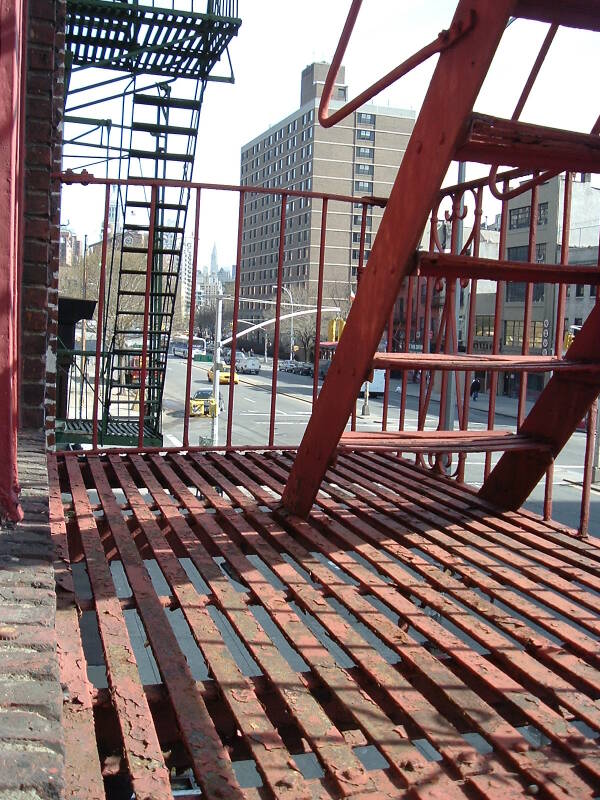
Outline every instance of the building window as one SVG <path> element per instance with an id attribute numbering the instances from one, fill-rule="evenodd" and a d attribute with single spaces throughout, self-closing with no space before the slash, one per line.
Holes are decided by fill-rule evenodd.
<path id="1" fill-rule="evenodd" d="M 526 298 L 526 283 L 521 283 L 509 282 L 506 287 L 506 302 L 517 302 L 524 303 Z M 544 284 L 540 283 L 535 283 L 533 286 L 533 302 L 543 302 L 544 298 Z"/>
<path id="2" fill-rule="evenodd" d="M 359 192 L 364 193 L 372 194 L 373 190 L 373 182 L 369 181 L 358 180 L 354 182 L 354 189 Z"/>
<path id="3" fill-rule="evenodd" d="M 521 245 L 523 246 L 509 247 L 507 250 L 508 261 L 522 262 L 528 260 L 529 250 L 528 245 Z M 546 243 L 544 242 L 536 244 L 536 263 L 544 263 L 546 260 Z"/>
<path id="4" fill-rule="evenodd" d="M 347 87 L 343 86 L 345 87 L 338 87 L 337 90 L 336 95 L 336 99 L 339 100 L 345 101 L 347 98 Z"/>
<path id="5" fill-rule="evenodd" d="M 361 232 L 354 232 L 352 235 L 352 239 L 353 243 L 360 243 L 361 236 Z M 371 245 L 371 234 L 369 233 L 365 233 L 365 244 Z"/>
<path id="6" fill-rule="evenodd" d="M 583 319 L 580 317 L 575 317 L 574 321 L 574 325 L 580 327 L 582 326 Z"/>
<path id="7" fill-rule="evenodd" d="M 357 226 L 362 226 L 362 214 L 355 214 L 353 217 L 353 224 Z M 367 215 L 365 222 L 365 227 L 369 229 L 372 227 L 372 216 Z"/>
<path id="8" fill-rule="evenodd" d="M 374 158 L 374 148 L 365 146 L 356 146 L 356 158 L 363 158 L 371 160 L 375 159 Z"/>
<path id="9" fill-rule="evenodd" d="M 375 124 L 375 115 L 362 112 L 357 113 L 357 120 L 358 124 Z"/>
<path id="10" fill-rule="evenodd" d="M 373 176 L 374 168 L 372 164 L 356 163 L 355 168 L 357 174 L 368 175 Z"/>
<path id="11" fill-rule="evenodd" d="M 481 336 L 492 337 L 494 334 L 494 315 L 477 315 L 475 321 L 475 336 Z"/>
<path id="12" fill-rule="evenodd" d="M 583 298 L 584 296 L 584 286 L 583 284 L 579 284 L 577 285 L 576 286 L 576 291 L 575 296 L 579 298 Z"/>
<path id="13" fill-rule="evenodd" d="M 357 249 L 353 249 L 352 252 L 352 259 L 355 260 L 359 260 L 360 256 L 360 251 Z M 365 249 L 364 254 L 364 261 L 365 263 L 368 259 L 370 255 L 370 250 Z"/>
<path id="14" fill-rule="evenodd" d="M 373 142 L 375 139 L 375 134 L 373 130 L 357 129 L 356 134 L 358 140 L 365 141 L 369 141 Z"/>
<path id="15" fill-rule="evenodd" d="M 591 285 L 590 288 L 590 297 L 596 297 L 597 292 L 597 288 L 596 285 Z"/>
<path id="16" fill-rule="evenodd" d="M 530 223 L 531 206 L 524 206 L 509 210 L 509 230 L 517 229 L 529 227 Z M 538 203 L 538 225 L 546 225 L 548 221 L 548 202 Z"/>

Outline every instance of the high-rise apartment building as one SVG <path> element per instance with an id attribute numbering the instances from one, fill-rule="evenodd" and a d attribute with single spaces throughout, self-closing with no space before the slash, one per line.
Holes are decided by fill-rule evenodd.
<path id="1" fill-rule="evenodd" d="M 388 197 L 414 125 L 415 112 L 367 104 L 332 128 L 325 129 L 318 125 L 317 110 L 329 64 L 313 63 L 302 71 L 300 108 L 244 145 L 241 151 L 241 185 L 259 186 L 278 191 L 288 188 L 360 197 L 368 195 Z M 241 288 L 243 296 L 272 299 L 277 278 L 281 202 L 279 194 L 267 195 L 248 195 L 245 202 L 241 270 Z M 289 198 L 286 209 L 283 272 L 283 282 L 299 301 L 314 300 L 317 288 L 322 201 L 308 198 Z M 356 282 L 361 228 L 361 206 L 331 202 L 328 211 L 328 229 L 325 252 L 324 296 L 327 301 L 347 301 Z M 367 259 L 382 216 L 382 209 L 373 208 L 368 212 L 365 253 Z M 336 109 L 346 102 L 348 93 L 343 66 L 337 76 L 331 107 Z M 258 301 L 254 309 L 257 313 L 262 307 Z"/>

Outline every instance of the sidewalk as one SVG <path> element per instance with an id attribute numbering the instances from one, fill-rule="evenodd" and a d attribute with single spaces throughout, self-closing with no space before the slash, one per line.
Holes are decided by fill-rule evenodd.
<path id="1" fill-rule="evenodd" d="M 517 416 L 518 402 L 518 398 L 512 398 L 497 394 L 495 406 L 495 417 L 506 417 L 510 419 L 515 420 Z M 469 404 L 469 409 L 479 411 L 487 414 L 489 407 L 489 397 L 487 393 L 480 393 L 476 402 L 470 397 Z M 420 382 L 414 383 L 410 380 L 407 384 L 407 393 L 409 397 L 419 398 Z M 390 394 L 395 393 L 400 394 L 402 385 L 402 381 L 397 379 L 390 380 Z M 440 396 L 439 392 L 432 390 L 431 397 L 431 403 L 439 404 Z M 535 400 L 528 400 L 526 402 L 526 415 L 534 404 Z"/>

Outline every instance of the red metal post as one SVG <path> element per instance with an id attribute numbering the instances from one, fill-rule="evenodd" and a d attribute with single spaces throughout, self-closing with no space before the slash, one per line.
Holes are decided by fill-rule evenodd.
<path id="1" fill-rule="evenodd" d="M 0 0 L 0 85 L 3 89 L 0 105 L 0 343 L 0 449 L 3 455 L 3 468 L 0 475 L 0 513 L 16 523 L 23 515 L 18 499 L 17 446 L 19 370 L 19 348 L 20 264 L 23 218 L 23 142 L 24 120 L 23 111 L 26 26 L 24 2 Z"/>
<path id="2" fill-rule="evenodd" d="M 316 403 L 318 392 L 319 364 L 320 356 L 320 346 L 322 311 L 325 249 L 326 241 L 326 230 L 328 206 L 328 199 L 324 198 L 322 202 L 322 208 L 320 238 L 318 279 L 317 290 L 317 309 L 315 327 L 315 340 L 313 386 L 313 405 Z"/>
<path id="3" fill-rule="evenodd" d="M 494 330 L 492 344 L 492 352 L 495 356 L 499 353 L 503 338 L 501 329 L 503 304 L 506 285 L 504 281 L 498 281 L 497 286 L 494 315 Z M 505 255 L 508 220 L 508 200 L 502 200 L 498 259 L 503 260 Z M 488 430 L 493 430 L 495 421 L 495 411 L 498 380 L 498 373 L 493 371 L 490 382 L 488 418 Z M 484 471 L 484 479 L 488 477 L 491 467 L 491 453 L 487 452 L 485 456 Z M 504 180 L 503 185 L 504 194 L 508 189 L 508 181 Z"/>
<path id="4" fill-rule="evenodd" d="M 569 171 L 565 173 L 561 249 L 561 258 L 560 262 L 562 266 L 567 266 L 569 262 L 569 242 L 572 187 L 572 175 Z M 563 350 L 564 326 L 564 313 L 566 301 L 566 284 L 560 284 L 555 291 L 558 291 L 558 296 L 556 309 L 555 330 L 555 341 L 554 343 L 555 355 L 561 357 Z"/>
<path id="5" fill-rule="evenodd" d="M 276 302 L 276 317 L 274 335 L 273 364 L 269 430 L 269 445 L 273 445 L 274 441 L 277 385 L 277 375 L 279 355 L 279 344 L 281 313 L 281 299 L 283 279 L 283 269 L 286 211 L 288 194 L 284 192 L 281 198 L 280 225 Z"/>
<path id="6" fill-rule="evenodd" d="M 106 184 L 105 201 L 100 271 L 97 310 L 97 330 L 95 350 L 94 395 L 92 417 L 92 447 L 95 451 L 98 446 L 98 414 L 100 371 L 102 352 L 102 336 L 104 311 L 106 268 L 109 214 L 110 208 L 110 184 Z"/>
<path id="7" fill-rule="evenodd" d="M 200 212 L 201 189 L 196 189 L 196 200 L 193 253 L 190 310 L 188 333 L 188 354 L 186 368 L 186 389 L 184 403 L 183 445 L 187 448 L 189 444 L 189 425 L 191 390 L 191 382 L 193 351 L 193 344 L 196 298 L 197 266 Z"/>
<path id="8" fill-rule="evenodd" d="M 236 269 L 234 295 L 231 350 L 229 392 L 227 427 L 226 445 L 231 448 L 234 401 L 235 382 L 234 382 L 236 359 L 238 322 L 239 316 L 239 307 L 242 255 L 242 239 L 243 233 L 244 211 L 245 192 L 242 190 L 239 197 L 238 230 L 236 261 Z M 214 413 L 219 413 L 217 409 Z"/>
<path id="9" fill-rule="evenodd" d="M 148 244 L 144 309 L 142 353 L 140 376 L 139 401 L 139 421 L 138 444 L 139 448 L 143 448 L 145 412 L 145 392 L 147 376 L 147 367 L 150 297 L 154 259 L 154 234 L 156 213 L 157 195 L 158 190 L 156 185 L 152 185 L 151 194 L 150 221 L 149 227 Z"/>
<path id="10" fill-rule="evenodd" d="M 586 444 L 582 490 L 579 533 L 583 536 L 587 536 L 589 531 L 589 522 L 590 500 L 594 455 L 594 448 L 597 432 L 598 406 L 597 398 L 592 405 L 587 415 L 586 438 Z"/>

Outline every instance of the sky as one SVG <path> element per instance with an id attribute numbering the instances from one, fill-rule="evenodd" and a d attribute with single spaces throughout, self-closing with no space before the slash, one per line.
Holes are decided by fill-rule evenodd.
<path id="1" fill-rule="evenodd" d="M 200 134 L 193 177 L 201 182 L 239 183 L 240 149 L 244 144 L 300 107 L 300 73 L 312 61 L 331 61 L 350 5 L 350 0 L 304 0 L 300 3 L 278 0 L 238 0 L 242 26 L 230 49 L 236 84 L 210 83 L 207 88 L 200 120 Z M 365 0 L 344 61 L 351 98 L 437 36 L 440 30 L 449 26 L 456 4 L 455 0 Z M 600 70 L 600 52 L 596 33 L 560 28 L 521 119 L 525 121 L 589 132 L 600 111 L 596 80 Z M 476 111 L 509 118 L 549 25 L 519 19 L 508 27 L 476 104 Z M 203 202 L 199 264 L 209 264 L 212 247 L 216 243 L 220 267 L 235 263 L 236 200 L 232 197 Z M 377 97 L 376 104 L 419 110 L 436 61 L 435 56 Z M 75 232 L 97 238 L 101 216 L 98 202 L 80 188 L 63 202 L 63 219 Z M 456 164 L 450 171 L 451 182 L 455 182 Z M 466 177 L 475 177 L 477 168 L 473 166 Z M 226 73 L 225 63 L 216 69 Z"/>

